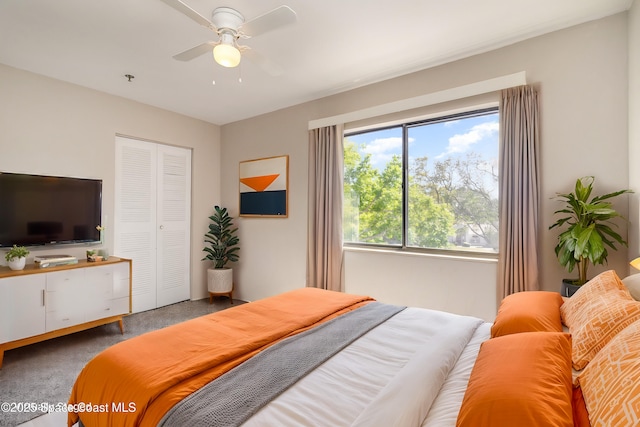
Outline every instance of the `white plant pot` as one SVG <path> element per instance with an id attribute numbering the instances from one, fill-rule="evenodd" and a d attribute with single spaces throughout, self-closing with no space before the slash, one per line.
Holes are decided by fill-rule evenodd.
<path id="1" fill-rule="evenodd" d="M 233 288 L 233 272 L 232 268 L 222 268 L 218 269 L 212 268 L 207 269 L 208 290 L 209 292 L 218 294 L 219 293 L 230 293 Z"/>
<path id="2" fill-rule="evenodd" d="M 8 265 L 11 270 L 23 270 L 25 266 L 26 261 L 26 257 L 22 257 L 18 258 L 12 258 L 9 262 L 8 260 Z"/>

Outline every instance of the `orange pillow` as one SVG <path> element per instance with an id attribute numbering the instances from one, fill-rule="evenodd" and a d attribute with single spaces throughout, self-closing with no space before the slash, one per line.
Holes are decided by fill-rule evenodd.
<path id="1" fill-rule="evenodd" d="M 577 381 L 581 388 L 589 415 L 591 426 L 640 426 L 640 407 L 639 403 L 640 389 L 640 321 L 636 321 L 618 334 L 602 349 L 578 376 Z"/>
<path id="2" fill-rule="evenodd" d="M 561 306 L 561 313 L 565 323 L 569 328 L 573 341 L 573 367 L 578 370 L 583 369 L 604 346 L 619 332 L 627 326 L 640 318 L 640 302 L 635 301 L 612 269 L 599 275 L 586 284 Z"/>
<path id="3" fill-rule="evenodd" d="M 572 401 L 573 409 L 574 427 L 591 427 L 589 419 L 588 413 L 581 388 L 578 386 L 573 387 L 573 395 Z"/>
<path id="4" fill-rule="evenodd" d="M 584 317 L 580 323 L 571 327 L 570 332 L 573 339 L 573 365 L 576 370 L 583 369 L 607 343 L 626 327 L 640 318 L 640 303 L 632 299 L 627 299 L 627 296 L 619 291 L 596 297 L 588 304 L 589 310 L 584 312 Z"/>
<path id="5" fill-rule="evenodd" d="M 504 298 L 500 305 L 495 321 L 491 329 L 491 337 L 496 337 L 515 333 L 526 332 L 562 332 L 562 326 L 560 312 L 560 307 L 564 302 L 559 292 L 535 291 L 515 293 Z"/>
<path id="6" fill-rule="evenodd" d="M 578 291 L 573 294 L 573 296 L 566 301 L 561 308 L 561 314 L 563 323 L 568 327 L 570 327 L 577 322 L 583 307 L 589 303 L 594 297 L 600 295 L 613 291 L 621 290 L 626 291 L 626 288 L 617 275 L 614 270 L 608 270 L 598 275 L 580 287 Z"/>
<path id="7" fill-rule="evenodd" d="M 484 427 L 507 426 L 530 427 L 573 427 L 572 404 L 571 335 L 556 332 L 540 333 L 534 331 L 503 336 L 488 340 L 483 343 L 471 374 L 456 424 L 457 427 Z"/>

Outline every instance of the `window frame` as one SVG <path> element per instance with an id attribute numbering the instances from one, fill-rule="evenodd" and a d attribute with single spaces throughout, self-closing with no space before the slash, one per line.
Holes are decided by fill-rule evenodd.
<path id="1" fill-rule="evenodd" d="M 402 244 L 388 244 L 361 242 L 349 242 L 343 241 L 343 248 L 357 248 L 383 250 L 391 252 L 399 252 L 427 254 L 480 259 L 498 259 L 500 248 L 495 252 L 470 251 L 455 249 L 415 247 L 417 246 L 407 246 L 409 222 L 409 199 L 408 195 L 409 173 L 409 141 L 408 134 L 410 128 L 449 121 L 461 118 L 472 118 L 496 113 L 500 114 L 499 106 L 495 106 L 473 108 L 460 112 L 436 114 L 428 118 L 401 121 L 390 125 L 368 126 L 364 129 L 354 130 L 344 130 L 343 135 L 343 140 L 351 136 L 399 128 L 402 135 L 402 153 L 401 157 L 402 163 Z M 498 160 L 500 156 L 500 140 L 498 140 Z M 498 194 L 500 194 L 500 183 L 498 179 Z M 500 221 L 500 214 L 498 210 L 498 221 Z"/>

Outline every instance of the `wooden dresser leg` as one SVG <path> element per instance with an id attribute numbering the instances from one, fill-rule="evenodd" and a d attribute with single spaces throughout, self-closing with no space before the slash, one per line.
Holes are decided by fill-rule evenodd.
<path id="1" fill-rule="evenodd" d="M 122 318 L 118 320 L 119 327 L 121 331 L 121 334 L 124 334 L 124 329 L 123 322 Z"/>
<path id="2" fill-rule="evenodd" d="M 4 349 L 0 349 L 0 370 L 2 367 L 3 360 L 4 354 Z"/>

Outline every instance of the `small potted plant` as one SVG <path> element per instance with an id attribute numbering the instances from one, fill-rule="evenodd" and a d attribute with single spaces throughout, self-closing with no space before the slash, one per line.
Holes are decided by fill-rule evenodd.
<path id="1" fill-rule="evenodd" d="M 20 270 L 24 269 L 26 261 L 26 256 L 31 252 L 23 246 L 12 245 L 14 246 L 5 254 L 5 259 L 8 263 L 9 268 L 13 270 Z"/>
<path id="2" fill-rule="evenodd" d="M 87 261 L 90 262 L 94 262 L 101 261 L 103 260 L 103 256 L 98 255 L 98 252 L 95 250 L 87 250 L 86 253 Z"/>
<path id="3" fill-rule="evenodd" d="M 209 225 L 209 230 L 205 235 L 205 242 L 210 244 L 202 250 L 208 254 L 202 260 L 209 260 L 213 262 L 213 267 L 207 270 L 208 290 L 211 302 L 213 296 L 220 295 L 228 295 L 232 303 L 233 279 L 233 269 L 226 267 L 228 262 L 234 262 L 238 261 L 239 239 L 236 234 L 238 229 L 233 227 L 233 218 L 228 213 L 226 208 L 215 206 L 213 215 L 208 218 L 212 221 Z"/>
<path id="4" fill-rule="evenodd" d="M 578 279 L 564 279 L 561 292 L 563 296 L 571 296 L 582 285 L 587 282 L 587 271 L 590 264 L 601 265 L 606 263 L 608 255 L 607 247 L 616 250 L 616 242 L 621 245 L 628 245 L 626 241 L 612 229 L 610 219 L 622 216 L 612 208 L 612 203 L 608 200 L 622 194 L 632 192 L 628 190 L 620 190 L 600 196 L 595 196 L 589 200 L 593 189 L 594 177 L 590 176 L 577 179 L 573 193 L 558 194 L 556 198 L 566 204 L 563 208 L 554 213 L 563 215 L 549 229 L 557 228 L 564 230 L 559 234 L 555 252 L 561 265 L 571 272 L 577 267 L 579 275 Z"/>

